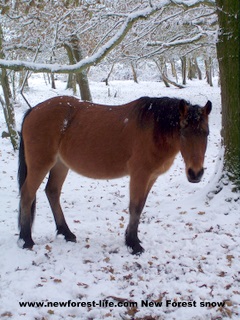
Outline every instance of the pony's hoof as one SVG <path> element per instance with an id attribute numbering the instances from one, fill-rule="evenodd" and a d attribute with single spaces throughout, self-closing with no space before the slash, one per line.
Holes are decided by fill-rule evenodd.
<path id="1" fill-rule="evenodd" d="M 139 244 L 140 245 L 135 246 L 131 248 L 130 249 L 130 253 L 133 255 L 135 255 L 139 256 L 145 251 L 143 247 Z"/>
<path id="2" fill-rule="evenodd" d="M 138 256 L 142 254 L 144 252 L 144 248 L 139 244 L 141 243 L 132 244 L 128 245 L 130 244 L 126 243 L 127 247 L 128 247 L 131 254 L 134 255 L 138 255 Z"/>
<path id="3" fill-rule="evenodd" d="M 68 242 L 72 242 L 76 243 L 77 241 L 76 242 L 76 237 L 73 233 L 71 236 L 65 236 L 65 240 Z"/>
<path id="4" fill-rule="evenodd" d="M 129 250 L 131 254 L 136 255 L 140 255 L 144 252 L 144 248 L 140 245 L 141 241 L 137 238 L 139 237 L 134 238 L 128 235 L 128 233 L 126 229 L 125 238 L 125 242 L 126 246 L 131 250 Z"/>
<path id="5" fill-rule="evenodd" d="M 68 229 L 61 227 L 59 227 L 57 231 L 57 235 L 61 235 L 59 234 L 63 235 L 66 241 L 75 242 L 76 242 L 76 236 Z"/>
<path id="6" fill-rule="evenodd" d="M 32 239 L 24 241 L 22 238 L 19 238 L 18 243 L 18 245 L 20 248 L 27 249 L 31 250 L 35 244 Z"/>

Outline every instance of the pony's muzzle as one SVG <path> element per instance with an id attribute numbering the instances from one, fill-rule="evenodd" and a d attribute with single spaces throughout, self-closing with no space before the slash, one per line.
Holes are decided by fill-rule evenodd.
<path id="1" fill-rule="evenodd" d="M 203 168 L 200 170 L 196 172 L 197 171 L 195 171 L 191 168 L 189 168 L 187 172 L 187 175 L 188 181 L 192 183 L 196 183 L 200 182 L 204 172 L 204 169 Z"/>

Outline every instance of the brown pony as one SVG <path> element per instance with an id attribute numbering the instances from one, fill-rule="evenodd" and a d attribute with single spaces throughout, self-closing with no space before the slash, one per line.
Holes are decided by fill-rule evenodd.
<path id="1" fill-rule="evenodd" d="M 129 206 L 130 218 L 125 237 L 126 245 L 131 248 L 132 254 L 139 254 L 144 251 L 138 238 L 138 228 L 140 216 L 149 192 L 159 175 L 167 171 L 172 164 L 177 153 L 181 151 L 186 167 L 186 174 L 189 181 L 195 183 L 200 181 L 204 171 L 203 165 L 209 131 L 208 124 L 208 116 L 211 111 L 212 105 L 210 101 L 203 107 L 192 105 L 184 100 L 166 97 L 158 98 L 143 97 L 130 103 L 119 106 L 106 106 L 81 101 L 77 98 L 66 96 L 61 96 L 44 101 L 26 113 L 23 121 L 19 155 L 19 172 L 20 204 L 19 218 L 20 238 L 24 241 L 23 248 L 31 248 L 34 244 L 31 234 L 31 229 L 34 218 L 36 199 L 36 193 L 46 174 L 50 172 L 46 188 L 46 193 L 56 222 L 57 234 L 62 234 L 67 241 L 76 241 L 76 237 L 70 230 L 65 220 L 60 204 L 60 197 L 61 189 L 69 169 L 71 169 L 84 176 L 96 179 L 108 179 L 121 177 L 126 175 L 130 175 L 130 202 Z"/>

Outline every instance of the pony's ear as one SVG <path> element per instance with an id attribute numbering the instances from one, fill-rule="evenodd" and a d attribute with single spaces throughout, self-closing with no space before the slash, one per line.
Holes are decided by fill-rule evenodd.
<path id="1" fill-rule="evenodd" d="M 182 117 L 185 117 L 187 113 L 187 104 L 185 100 L 181 99 L 179 104 L 179 108 L 180 114 Z"/>
<path id="2" fill-rule="evenodd" d="M 206 105 L 205 105 L 204 109 L 206 113 L 206 115 L 209 115 L 212 109 L 212 105 L 211 101 L 207 101 Z"/>

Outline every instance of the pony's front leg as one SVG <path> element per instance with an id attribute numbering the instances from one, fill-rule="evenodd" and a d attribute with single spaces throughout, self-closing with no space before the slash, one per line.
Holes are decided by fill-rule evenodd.
<path id="1" fill-rule="evenodd" d="M 146 201 L 149 192 L 152 186 L 156 179 L 143 179 L 141 176 L 139 180 L 138 176 L 136 180 L 131 178 L 130 185 L 130 199 L 129 210 L 130 218 L 128 226 L 126 230 L 125 237 L 125 242 L 127 246 L 131 248 L 131 253 L 134 254 L 139 255 L 144 252 L 144 248 L 141 246 L 140 241 L 138 237 L 138 228 L 140 217 Z"/>
<path id="2" fill-rule="evenodd" d="M 133 254 L 140 255 L 143 251 L 144 253 L 144 248 L 140 245 L 140 241 L 138 237 L 138 227 L 141 213 L 144 206 L 145 200 L 143 203 L 137 204 L 133 203 L 130 201 L 129 209 L 130 217 L 129 223 L 125 234 L 125 242 L 127 246 L 131 249 L 131 253 Z"/>

